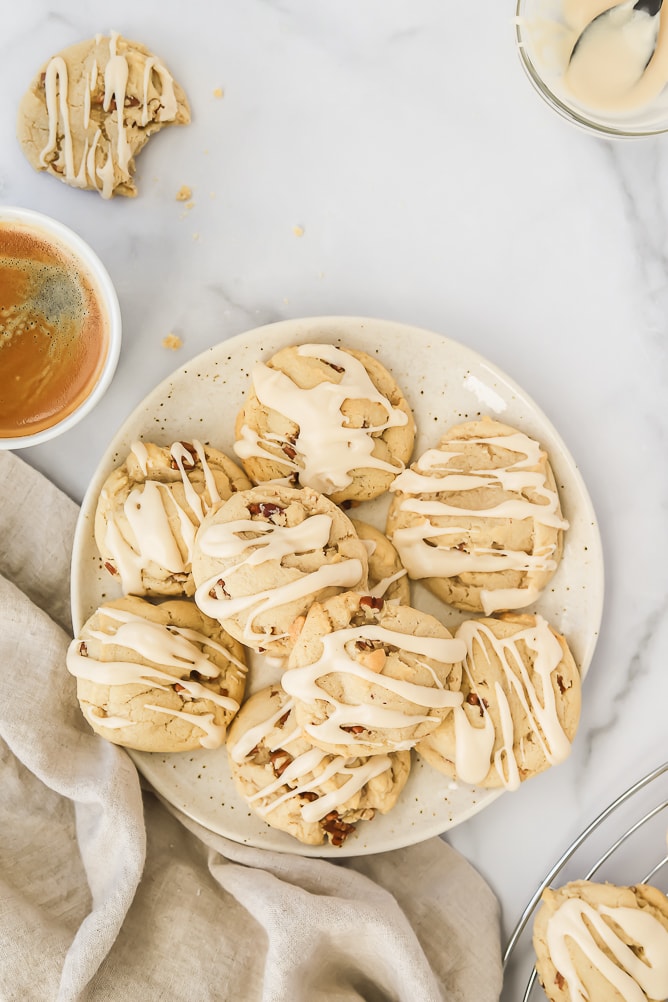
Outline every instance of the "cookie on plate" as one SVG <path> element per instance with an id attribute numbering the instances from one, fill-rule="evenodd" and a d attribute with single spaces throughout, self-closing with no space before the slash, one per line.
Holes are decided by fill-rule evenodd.
<path id="1" fill-rule="evenodd" d="M 524 433 L 489 418 L 456 426 L 444 435 L 437 448 L 429 450 L 395 479 L 391 489 L 396 495 L 388 513 L 387 533 L 412 579 L 422 580 L 440 599 L 462 610 L 486 613 L 523 608 L 533 604 L 552 577 L 561 559 L 564 531 L 568 525 L 561 512 L 560 501 L 548 457 L 537 441 Z"/>
<path id="2" fill-rule="evenodd" d="M 170 600 L 155 606 L 139 597 L 129 596 L 101 605 L 72 642 L 67 652 L 67 669 L 77 678 L 77 695 L 84 716 L 96 733 L 113 743 L 148 752 L 177 752 L 200 748 L 217 748 L 224 743 L 227 726 L 238 710 L 244 694 L 246 675 L 245 655 L 242 646 L 225 634 L 218 623 L 206 618 L 190 600 Z"/>
<path id="3" fill-rule="evenodd" d="M 410 585 L 406 570 L 403 568 L 397 552 L 385 535 L 377 528 L 363 521 L 351 517 L 352 523 L 360 539 L 365 543 L 368 553 L 368 594 L 403 605 L 411 605 Z"/>
<path id="4" fill-rule="evenodd" d="M 326 497 L 312 490 L 262 484 L 250 490 L 237 493 L 204 520 L 196 536 L 193 558 L 193 573 L 196 586 L 195 600 L 205 614 L 218 619 L 229 633 L 251 648 L 277 658 L 284 657 L 291 650 L 295 634 L 311 604 L 346 589 L 367 586 L 367 552 L 346 514 Z"/>
<path id="5" fill-rule="evenodd" d="M 38 72 L 20 104 L 17 123 L 17 135 L 25 156 L 36 170 L 47 172 L 73 187 L 98 191 L 105 199 L 116 195 L 135 196 L 137 191 L 133 176 L 136 156 L 151 135 L 168 125 L 189 123 L 190 114 L 186 96 L 161 61 L 140 44 L 123 38 L 115 31 L 108 37 L 99 35 L 71 46 L 51 58 Z"/>
<path id="6" fill-rule="evenodd" d="M 237 491 L 249 488 L 250 484 L 242 470 L 222 452 L 196 440 L 163 446 L 145 442 L 135 442 L 123 464 L 112 472 L 103 485 L 96 509 L 94 524 L 95 540 L 107 570 L 118 579 L 124 593 L 159 596 L 193 595 L 192 550 L 196 531 L 206 514 Z"/>
<path id="7" fill-rule="evenodd" d="M 506 614 L 495 618 L 481 618 L 463 622 L 454 634 L 466 648 L 461 687 L 463 702 L 440 726 L 417 745 L 416 751 L 436 769 L 463 782 L 482 787 L 516 789 L 521 782 L 562 761 L 569 755 L 580 717 L 581 687 L 579 670 L 565 640 L 540 616 L 525 614 Z"/>
<path id="8" fill-rule="evenodd" d="M 621 1002 L 634 1001 L 660 1002 L 668 997 L 668 898 L 656 888 L 642 884 L 626 887 L 581 880 L 569 883 L 555 890 L 545 889 L 534 923 L 533 937 L 538 977 L 550 1002 Z"/>
<path id="9" fill-rule="evenodd" d="M 407 749 L 436 728 L 462 697 L 459 691 L 464 644 L 452 638 L 448 630 L 435 618 L 409 607 L 393 605 L 367 595 L 348 592 L 311 607 L 289 658 L 287 671 L 282 675 L 282 686 L 295 700 L 296 718 L 310 742 L 335 755 L 374 755 Z"/>
<path id="10" fill-rule="evenodd" d="M 412 454 L 415 432 L 412 412 L 390 372 L 376 359 L 360 351 L 323 344 L 305 344 L 285 348 L 253 370 L 252 387 L 236 421 L 234 449 L 254 483 L 280 480 L 311 488 L 330 497 L 334 502 L 370 500 L 384 493 Z"/>
<path id="11" fill-rule="evenodd" d="M 293 700 L 276 684 L 256 693 L 247 700 L 230 728 L 227 743 L 228 757 L 233 778 L 238 791 L 251 808 L 271 826 L 288 833 L 304 844 L 320 845 L 326 842 L 338 847 L 353 833 L 357 822 L 371 820 L 377 812 L 386 813 L 395 805 L 408 777 L 410 769 L 410 751 L 368 758 L 332 756 L 314 747 L 304 736 L 295 719 Z"/>

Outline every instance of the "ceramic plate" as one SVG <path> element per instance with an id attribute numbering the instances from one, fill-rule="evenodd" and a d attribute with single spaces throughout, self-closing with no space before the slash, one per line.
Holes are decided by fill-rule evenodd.
<path id="1" fill-rule="evenodd" d="M 211 348 L 182 367 L 150 393 L 120 429 L 102 459 L 84 499 L 75 537 L 72 580 L 73 621 L 76 632 L 102 601 L 120 596 L 116 583 L 102 566 L 92 534 L 98 491 L 111 470 L 123 461 L 133 441 L 141 439 L 167 444 L 178 439 L 207 441 L 232 456 L 233 424 L 249 386 L 253 366 L 286 345 L 303 342 L 326 342 L 359 349 L 376 356 L 393 374 L 414 410 L 418 430 L 415 455 L 434 445 L 450 426 L 486 413 L 538 439 L 549 453 L 569 527 L 563 558 L 555 577 L 534 607 L 566 638 L 584 675 L 589 666 L 597 638 L 602 611 L 603 571 L 600 539 L 593 508 L 578 469 L 556 430 L 523 390 L 485 359 L 462 345 L 437 334 L 404 325 L 372 319 L 337 317 L 282 321 L 239 335 Z M 334 856 L 358 855 L 396 848 L 439 834 L 469 818 L 500 794 L 454 783 L 415 757 L 413 770 L 399 803 L 389 814 L 361 824 L 341 848 L 303 846 L 289 836 L 267 826 L 250 811 L 236 793 L 229 774 L 225 749 L 167 755 L 131 752 L 137 767 L 164 799 L 208 829 L 239 842 L 303 855 Z M 439 601 L 418 583 L 413 585 L 413 605 L 440 618 L 452 630 L 464 616 Z M 356 507 L 355 516 L 383 527 L 390 496 Z M 251 661 L 249 692 L 269 683 L 266 668 L 258 684 L 258 663 Z"/>

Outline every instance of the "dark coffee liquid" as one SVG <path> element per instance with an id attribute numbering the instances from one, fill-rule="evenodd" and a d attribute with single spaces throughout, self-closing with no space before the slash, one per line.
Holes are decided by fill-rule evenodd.
<path id="1" fill-rule="evenodd" d="M 49 428 L 74 411 L 87 397 L 97 381 L 104 365 L 109 347 L 109 321 L 93 278 L 79 260 L 48 235 L 21 223 L 0 222 L 0 437 L 23 437 Z"/>

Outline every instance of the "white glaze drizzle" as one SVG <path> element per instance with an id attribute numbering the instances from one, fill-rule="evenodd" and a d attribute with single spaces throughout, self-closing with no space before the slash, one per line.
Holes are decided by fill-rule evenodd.
<path id="1" fill-rule="evenodd" d="M 253 388 L 261 403 L 283 415 L 299 427 L 295 443 L 274 434 L 263 439 L 247 425 L 243 425 L 234 448 L 240 458 L 262 457 L 277 461 L 277 457 L 266 449 L 266 445 L 276 443 L 293 447 L 297 455 L 292 461 L 287 455 L 280 457 L 280 463 L 299 476 L 300 484 L 326 494 L 343 489 L 352 483 L 352 470 L 370 468 L 395 473 L 404 467 L 400 462 L 392 464 L 371 455 L 375 444 L 371 434 L 380 434 L 388 428 L 406 426 L 409 417 L 377 390 L 361 362 L 346 352 L 331 345 L 306 344 L 297 349 L 298 354 L 323 360 L 341 370 L 339 382 L 324 381 L 312 388 L 303 389 L 282 372 L 260 363 L 253 371 Z M 387 419 L 381 424 L 368 429 L 348 427 L 341 409 L 345 400 L 363 400 L 381 404 Z"/>
<path id="2" fill-rule="evenodd" d="M 220 677 L 220 669 L 199 645 L 204 645 L 224 656 L 234 667 L 238 678 L 245 676 L 246 666 L 223 645 L 201 633 L 190 628 L 154 623 L 126 610 L 104 607 L 104 615 L 119 624 L 113 632 L 109 633 L 99 630 L 89 630 L 90 638 L 103 646 L 116 645 L 134 651 L 152 665 L 126 661 L 99 661 L 87 653 L 82 653 L 82 642 L 80 638 L 73 640 L 68 649 L 66 663 L 69 672 L 76 677 L 101 685 L 113 686 L 135 684 L 167 692 L 178 684 L 182 699 L 206 699 L 234 714 L 239 708 L 238 701 L 213 690 L 188 676 L 192 671 L 210 680 Z M 123 718 L 101 718 L 95 715 L 95 721 L 103 726 L 119 727 L 132 724 L 130 720 L 120 723 Z M 160 712 L 176 715 L 182 712 L 163 707 Z M 213 725 L 209 723 L 204 728 L 210 740 Z M 173 668 L 178 674 L 164 669 Z M 198 715 L 193 715 L 196 723 L 199 719 Z"/>
<path id="3" fill-rule="evenodd" d="M 48 139 L 39 156 L 40 166 L 48 167 L 47 157 L 57 149 L 58 133 L 62 131 L 64 162 L 64 181 L 76 187 L 94 186 L 107 199 L 113 194 L 116 165 L 127 176 L 132 155 L 124 117 L 129 67 L 126 56 L 118 52 L 119 32 L 111 31 L 109 41 L 109 58 L 105 68 L 102 107 L 105 112 L 110 112 L 112 99 L 116 101 L 116 109 L 112 114 L 117 130 L 115 146 L 110 142 L 107 158 L 102 166 L 97 167 L 95 155 L 103 133 L 96 125 L 94 136 L 84 136 L 84 146 L 78 169 L 74 163 L 71 113 L 76 107 L 70 103 L 67 65 L 61 56 L 54 56 L 46 66 L 44 82 L 48 125 Z M 161 85 L 159 121 L 173 121 L 177 112 L 177 103 L 172 79 L 166 68 L 153 57 L 146 59 L 144 71 L 141 123 L 145 127 L 149 122 L 148 96 L 152 72 L 157 75 Z M 81 114 L 83 131 L 87 132 L 91 123 L 91 94 L 97 89 L 98 61 L 94 55 L 90 72 L 86 74 Z M 95 36 L 96 48 L 105 40 L 99 34 Z"/>
<path id="4" fill-rule="evenodd" d="M 233 560 L 237 562 L 203 582 L 196 590 L 195 601 L 202 612 L 222 622 L 253 609 L 243 626 L 243 640 L 251 646 L 262 646 L 265 641 L 282 639 L 287 634 L 268 634 L 254 628 L 254 619 L 261 614 L 329 587 L 351 588 L 361 583 L 364 569 L 361 561 L 356 558 L 323 564 L 318 568 L 284 584 L 244 596 L 227 597 L 217 583 L 223 575 L 227 583 L 242 567 L 256 567 L 270 561 L 280 562 L 284 556 L 323 550 L 329 543 L 332 519 L 328 514 L 315 514 L 294 526 L 282 526 L 250 519 L 240 519 L 201 527 L 198 536 L 198 545 L 204 555 L 226 562 Z M 247 532 L 258 533 L 255 539 L 241 538 Z"/>
<path id="5" fill-rule="evenodd" d="M 578 975 L 570 954 L 567 940 L 574 942 L 626 1002 L 643 1002 L 647 999 L 664 999 L 668 997 L 668 932 L 654 916 L 641 909 L 625 907 L 610 907 L 600 904 L 594 906 L 575 898 L 568 898 L 549 919 L 546 932 L 548 949 L 553 964 L 566 981 L 572 1002 L 588 999 L 588 994 Z M 605 920 L 604 916 L 609 918 L 634 942 L 643 946 L 644 958 L 638 957 Z M 615 960 L 606 955 L 594 938 L 591 929 L 606 946 Z"/>
<path id="6" fill-rule="evenodd" d="M 548 762 L 552 765 L 564 760 L 570 752 L 571 745 L 560 723 L 551 677 L 563 658 L 561 646 L 545 620 L 537 615 L 535 624 L 504 638 L 496 637 L 489 626 L 478 620 L 464 621 L 456 632 L 456 638 L 464 642 L 467 651 L 462 665 L 471 692 L 478 696 L 479 702 L 475 712 L 481 712 L 484 722 L 482 727 L 473 727 L 462 705 L 454 709 L 456 775 L 461 781 L 475 785 L 485 778 L 492 764 L 492 753 L 497 737 L 491 717 L 475 684 L 474 675 L 479 673 L 481 660 L 490 661 L 490 649 L 497 658 L 505 680 L 505 686 L 497 680 L 494 689 L 501 725 L 501 742 L 493 760 L 496 771 L 506 789 L 516 789 L 520 783 L 518 756 L 521 761 L 521 749 L 515 750 L 516 739 L 512 715 L 506 689 L 514 691 L 527 722 Z M 534 655 L 533 670 L 540 680 L 541 693 L 540 697 L 517 647 L 522 642 Z"/>
<path id="7" fill-rule="evenodd" d="M 385 755 L 378 755 L 363 761 L 334 756 L 316 748 L 309 748 L 292 759 L 279 776 L 269 782 L 248 799 L 258 814 L 264 817 L 288 800 L 300 798 L 303 793 L 311 792 L 319 794 L 317 800 L 299 804 L 299 810 L 306 823 L 320 822 L 328 813 L 344 804 L 360 791 L 369 780 L 391 768 L 391 759 Z M 278 721 L 292 711 L 295 702 L 289 698 L 268 718 L 246 731 L 234 745 L 228 745 L 228 751 L 233 761 L 240 763 L 246 759 L 259 743 L 267 739 Z M 281 740 L 277 738 L 269 747 L 270 752 L 282 749 L 303 735 L 301 729 L 297 727 Z M 321 793 L 322 785 L 335 776 L 347 777 L 344 783 L 325 795 Z"/>
<path id="8" fill-rule="evenodd" d="M 145 594 L 142 573 L 151 561 L 171 574 L 186 574 L 190 572 L 196 531 L 203 518 L 220 499 L 213 474 L 201 443 L 195 440 L 192 444 L 202 467 L 210 500 L 209 504 L 194 488 L 189 479 L 185 461 L 192 463 L 192 456 L 182 443 L 176 441 L 169 449 L 181 476 L 186 502 L 185 509 L 177 503 L 171 484 L 149 479 L 129 493 L 123 505 L 123 512 L 131 531 L 133 540 L 126 538 L 112 508 L 109 513 L 104 541 L 126 593 Z M 143 473 L 147 475 L 148 451 L 142 442 L 134 442 L 130 449 Z M 180 546 L 171 525 L 166 500 L 177 515 Z"/>
<path id="9" fill-rule="evenodd" d="M 328 702 L 330 709 L 327 719 L 322 723 L 306 725 L 305 732 L 330 744 L 384 744 L 381 740 L 371 743 L 369 734 L 356 735 L 343 729 L 348 726 L 360 725 L 369 730 L 399 729 L 414 726 L 433 719 L 423 710 L 456 707 L 463 701 L 461 693 L 447 690 L 434 672 L 434 686 L 429 686 L 391 677 L 371 671 L 349 654 L 346 647 L 359 640 L 373 641 L 392 646 L 422 658 L 428 658 L 443 664 L 457 664 L 465 655 L 465 644 L 455 639 L 418 637 L 392 631 L 373 624 L 333 631 L 321 638 L 322 653 L 315 663 L 301 667 L 289 669 L 283 674 L 282 685 L 286 692 L 303 703 L 311 704 L 318 700 Z M 417 712 L 412 713 L 388 709 L 371 703 L 354 705 L 341 702 L 319 685 L 319 680 L 334 673 L 352 675 L 405 700 L 414 706 Z M 410 747 L 413 742 L 400 742 L 396 747 Z M 419 661 L 421 668 L 432 668 L 426 663 Z"/>
<path id="10" fill-rule="evenodd" d="M 532 519 L 536 523 L 556 529 L 568 529 L 568 523 L 561 514 L 557 492 L 549 486 L 543 473 L 532 469 L 540 463 L 542 455 L 539 444 L 521 432 L 511 434 L 449 441 L 437 449 L 426 450 L 413 468 L 398 474 L 390 489 L 404 495 L 399 501 L 399 510 L 423 516 L 417 525 L 394 529 L 392 541 L 413 580 L 427 577 L 446 578 L 472 572 L 485 573 L 509 569 L 525 572 L 552 571 L 556 566 L 554 555 L 556 545 L 528 552 L 475 546 L 476 528 L 439 527 L 434 520 L 445 517 Z M 495 487 L 518 494 L 529 489 L 545 503 L 534 502 L 522 497 L 507 499 L 486 508 L 469 509 L 449 504 L 435 497 L 423 499 L 415 495 L 471 491 Z M 451 461 L 462 454 L 466 444 L 482 444 L 509 450 L 517 457 L 504 467 L 463 473 Z M 539 589 L 533 586 L 480 591 L 484 613 L 527 606 L 539 596 Z M 463 552 L 445 543 L 442 538 L 460 532 L 469 534 L 472 544 L 470 552 Z"/>
<path id="11" fill-rule="evenodd" d="M 210 749 L 221 747 L 224 743 L 226 732 L 225 726 L 216 724 L 212 713 L 200 714 L 189 713 L 183 710 L 179 711 L 155 704 L 146 704 L 146 709 L 182 719 L 204 731 L 204 737 L 200 739 L 200 745 L 205 748 Z"/>

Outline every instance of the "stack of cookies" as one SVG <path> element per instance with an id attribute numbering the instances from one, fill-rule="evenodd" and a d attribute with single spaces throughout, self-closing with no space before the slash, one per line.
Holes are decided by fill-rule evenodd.
<path id="1" fill-rule="evenodd" d="M 416 431 L 411 409 L 388 369 L 370 354 L 329 344 L 303 344 L 284 349 L 257 367 L 234 429 L 234 460 L 199 440 L 161 445 L 138 441 L 100 491 L 94 535 L 103 562 L 125 596 L 98 609 L 71 645 L 67 667 L 77 676 L 80 707 L 97 734 L 129 748 L 166 752 L 227 744 L 229 765 L 240 795 L 264 821 L 308 844 L 342 844 L 360 822 L 392 808 L 408 779 L 413 753 L 457 782 L 509 789 L 567 756 L 578 725 L 581 677 L 565 640 L 540 616 L 521 611 L 534 603 L 558 567 L 566 525 L 547 455 L 529 435 L 485 417 L 453 428 L 410 466 Z M 439 619 L 412 606 L 410 582 L 418 580 L 466 617 L 453 636 Z M 384 531 L 350 515 L 351 509 L 385 495 L 392 498 Z"/>

